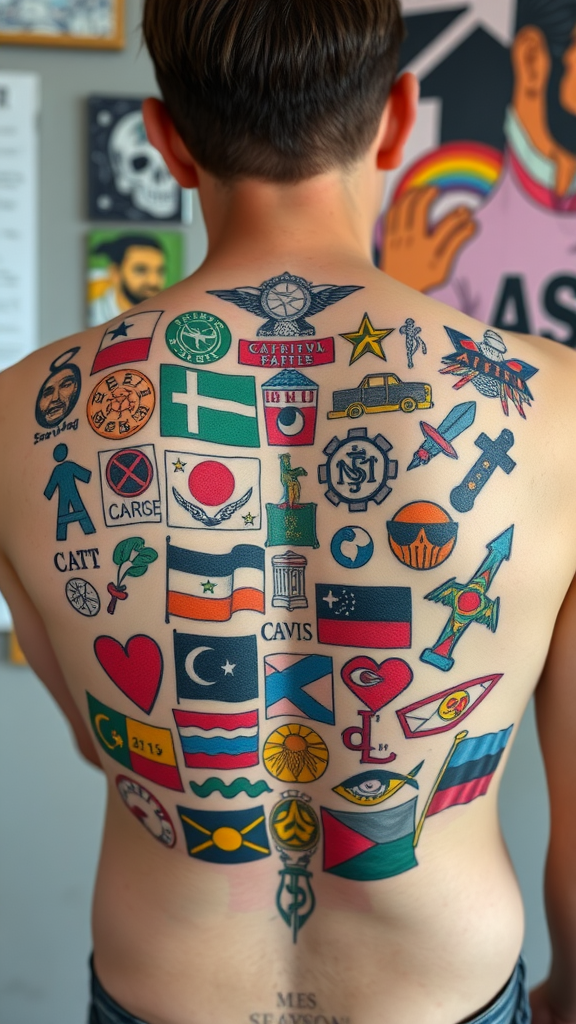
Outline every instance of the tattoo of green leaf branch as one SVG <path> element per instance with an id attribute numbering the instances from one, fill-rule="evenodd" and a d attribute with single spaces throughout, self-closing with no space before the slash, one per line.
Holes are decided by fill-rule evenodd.
<path id="1" fill-rule="evenodd" d="M 107 589 L 111 599 L 107 607 L 108 613 L 113 614 L 118 600 L 125 600 L 128 596 L 127 587 L 123 582 L 126 577 L 141 577 L 147 572 L 149 565 L 158 558 L 158 552 L 150 547 L 146 547 L 144 539 L 139 537 L 132 537 L 125 539 L 117 544 L 113 553 L 113 563 L 118 566 L 116 581 L 108 584 Z"/>

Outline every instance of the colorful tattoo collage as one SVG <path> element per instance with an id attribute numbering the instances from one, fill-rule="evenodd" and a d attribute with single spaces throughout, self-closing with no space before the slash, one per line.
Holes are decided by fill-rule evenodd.
<path id="1" fill-rule="evenodd" d="M 376 429 L 354 426 L 336 432 L 315 461 L 316 481 L 293 452 L 315 444 L 320 385 L 312 377 L 344 354 L 352 366 L 366 355 L 383 363 L 394 332 L 404 341 L 408 370 L 428 352 L 421 328 L 409 317 L 401 327 L 376 327 L 366 312 L 357 330 L 318 340 L 311 317 L 362 288 L 358 286 L 318 285 L 286 272 L 257 286 L 207 293 L 261 319 L 255 340 L 237 339 L 238 364 L 267 371 L 264 382 L 247 373 L 218 372 L 211 366 L 229 353 L 234 339 L 226 323 L 215 312 L 188 311 L 171 320 L 159 338 L 160 311 L 135 312 L 106 329 L 92 365 L 86 420 L 104 444 L 92 469 L 74 461 L 75 412 L 83 385 L 74 347 L 54 360 L 37 398 L 35 443 L 55 441 L 45 499 L 56 500 L 56 539 L 62 546 L 53 557 L 71 610 L 85 617 L 104 616 L 111 631 L 122 615 L 123 601 L 145 599 L 147 572 L 165 593 L 164 633 L 172 625 L 170 650 L 141 632 L 122 642 L 104 629 L 93 644 L 95 658 L 107 677 L 135 707 L 133 718 L 87 693 L 89 718 L 98 744 L 121 768 L 116 788 L 129 810 L 167 848 L 183 842 L 190 857 L 215 864 L 241 864 L 270 856 L 274 846 L 281 862 L 276 907 L 294 940 L 315 908 L 311 863 L 321 844 L 323 871 L 357 881 L 388 879 L 416 867 L 416 847 L 428 817 L 486 794 L 512 731 L 512 726 L 473 736 L 460 725 L 501 680 L 502 672 L 460 682 L 394 709 L 402 739 L 413 740 L 449 733 L 439 753 L 442 763 L 417 815 L 423 759 L 410 755 L 402 772 L 393 767 L 399 755 L 377 739 L 381 713 L 413 683 L 414 667 L 397 655 L 378 660 L 362 651 L 408 651 L 412 646 L 413 605 L 411 585 L 355 585 L 355 576 L 375 555 L 376 540 L 352 517 L 388 500 L 400 473 L 424 467 L 435 457 L 464 458 L 462 481 L 446 495 L 453 513 L 470 513 L 494 474 L 513 472 L 514 433 L 506 427 L 496 438 L 480 431 L 465 455 L 458 440 L 476 422 L 477 402 L 471 399 L 455 404 L 440 422 L 420 421 L 411 462 L 400 467 L 390 440 Z M 500 600 L 488 593 L 512 548 L 513 524 L 497 536 L 481 538 L 478 562 L 462 582 L 450 577 L 422 597 L 447 607 L 444 629 L 419 653 L 420 662 L 446 673 L 454 668 L 456 647 L 471 624 L 497 631 Z M 445 326 L 449 351 L 437 372 L 482 399 L 499 399 L 503 416 L 525 416 L 533 398 L 528 382 L 538 369 L 508 354 L 501 336 L 488 329 L 480 342 Z M 443 506 L 425 499 L 409 502 L 382 519 L 381 556 L 395 558 L 409 574 L 438 569 L 456 549 L 459 524 Z M 379 370 L 361 377 L 351 370 L 353 387 L 335 391 L 324 413 L 328 420 L 432 409 L 432 385 Z M 316 514 L 326 500 L 343 518 L 328 544 L 335 582 L 315 583 L 313 599 L 305 587 L 308 561 L 319 547 Z M 315 806 L 308 788 L 326 773 L 335 736 L 362 768 L 333 786 L 334 806 Z M 97 532 L 95 524 L 124 531 L 107 566 L 98 547 L 67 548 Z M 173 665 L 176 705 L 161 727 L 146 720 Z M 359 703 L 356 720 L 341 730 L 338 719 L 338 678 Z M 153 341 L 178 361 L 161 362 L 157 380 L 133 367 L 148 360 Z M 177 824 L 143 781 L 190 796 L 177 801 Z M 232 636 L 211 632 L 240 612 L 249 612 L 250 632 Z M 158 401 L 160 435 L 170 447 L 131 439 L 153 421 Z M 264 479 L 257 448 L 277 447 L 278 475 Z M 196 802 L 214 795 L 216 800 L 269 800 L 241 808 L 205 809 Z M 245 535 L 223 540 L 225 551 L 213 554 L 204 536 L 183 533 L 198 530 Z M 162 551 L 146 544 L 147 525 L 166 523 Z M 101 514 L 90 499 L 92 474 L 100 476 Z M 291 643 L 283 653 L 262 654 L 262 642 Z M 411 796 L 394 807 L 379 807 L 404 787 Z M 346 648 L 341 667 L 321 647 Z M 94 570 L 105 570 L 106 595 L 93 584 Z M 294 651 L 294 644 L 317 640 L 318 652 Z M 183 620 L 199 624 L 200 633 L 175 628 Z M 228 445 L 238 454 L 220 455 L 215 445 Z M 309 622 L 291 616 L 310 607 Z M 272 580 L 272 594 L 265 593 L 266 572 Z M 284 720 L 272 729 L 261 718 Z M 279 609 L 280 621 L 265 614 Z"/>

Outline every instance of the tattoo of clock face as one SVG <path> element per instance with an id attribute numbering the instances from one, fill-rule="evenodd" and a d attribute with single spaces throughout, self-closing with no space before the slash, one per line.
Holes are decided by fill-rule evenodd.
<path id="1" fill-rule="evenodd" d="M 122 799 L 130 811 L 145 828 L 160 842 L 170 848 L 174 846 L 176 841 L 176 833 L 170 817 L 165 809 L 153 794 L 137 782 L 124 775 L 117 775 L 116 782 L 118 791 Z"/>
<path id="2" fill-rule="evenodd" d="M 131 369 L 121 369 L 101 379 L 94 388 L 88 400 L 87 409 L 88 420 L 94 431 L 107 439 L 122 439 L 136 433 L 148 422 L 154 410 L 155 402 L 155 393 L 151 381 L 143 374 Z"/>

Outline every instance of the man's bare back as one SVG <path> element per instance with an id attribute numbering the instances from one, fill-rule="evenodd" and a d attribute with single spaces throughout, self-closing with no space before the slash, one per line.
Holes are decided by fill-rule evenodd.
<path id="1" fill-rule="evenodd" d="M 30 600 L 41 617 L 67 685 L 109 779 L 110 799 L 94 909 L 95 958 L 99 978 L 120 1004 L 151 1024 L 226 1021 L 277 1021 L 286 1007 L 355 1023 L 458 1021 L 486 1005 L 508 979 L 522 943 L 522 901 L 497 826 L 496 791 L 515 727 L 542 671 L 557 611 L 569 587 L 576 559 L 571 511 L 576 485 L 571 446 L 573 355 L 548 342 L 500 335 L 365 268 L 285 264 L 276 260 L 242 272 L 204 270 L 131 315 L 40 351 L 3 376 L 3 419 L 25 425 L 2 451 L 2 476 L 8 484 L 2 522 L 3 556 L 21 582 L 6 586 L 20 628 Z M 77 392 L 50 413 L 35 400 L 63 366 L 78 383 Z M 323 298 L 293 334 L 294 314 L 317 297 Z"/>
<path id="2" fill-rule="evenodd" d="M 210 5 L 146 0 L 145 32 L 165 95 L 185 135 L 158 100 L 146 103 L 147 131 L 182 186 L 198 188 L 208 235 L 208 259 L 190 279 L 104 325 L 41 349 L 0 377 L 0 472 L 6 495 L 0 511 L 0 578 L 24 651 L 70 721 L 80 751 L 106 771 L 109 798 L 93 913 L 95 971 L 105 991 L 139 1024 L 451 1024 L 477 1018 L 513 978 L 497 1023 L 525 1020 L 513 979 L 524 932 L 520 893 L 497 822 L 497 791 L 518 723 L 534 688 L 553 808 L 547 892 L 554 956 L 550 980 L 533 998 L 538 1024 L 576 1021 L 576 917 L 571 910 L 575 729 L 571 712 L 576 590 L 574 354 L 549 341 L 500 334 L 395 282 L 371 265 L 371 230 L 382 199 L 382 171 L 398 166 L 416 109 L 416 85 L 410 74 L 391 85 L 402 29 L 394 0 L 356 0 L 354 5 L 285 4 L 281 33 L 269 0 L 237 20 L 233 3 L 222 2 L 217 26 Z M 121 1015 L 93 1006 L 96 1024 Z"/>

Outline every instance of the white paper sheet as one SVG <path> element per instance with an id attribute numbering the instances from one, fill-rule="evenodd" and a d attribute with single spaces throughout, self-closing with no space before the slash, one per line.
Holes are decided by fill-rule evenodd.
<path id="1" fill-rule="evenodd" d="M 10 366 L 37 347 L 37 263 L 38 259 L 37 142 L 40 89 L 40 78 L 33 73 L 0 71 L 0 371 Z"/>

